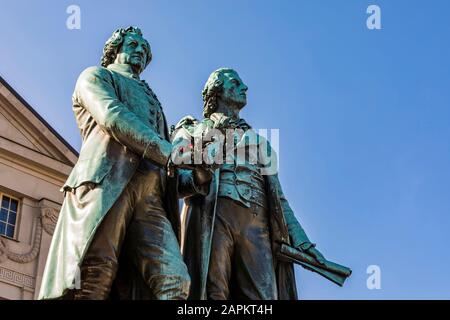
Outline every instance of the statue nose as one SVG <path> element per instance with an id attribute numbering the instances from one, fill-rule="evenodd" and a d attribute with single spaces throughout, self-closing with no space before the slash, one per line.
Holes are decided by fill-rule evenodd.
<path id="1" fill-rule="evenodd" d="M 144 54 L 144 48 L 141 46 L 137 46 L 135 50 L 135 53 L 139 53 L 142 57 Z"/>

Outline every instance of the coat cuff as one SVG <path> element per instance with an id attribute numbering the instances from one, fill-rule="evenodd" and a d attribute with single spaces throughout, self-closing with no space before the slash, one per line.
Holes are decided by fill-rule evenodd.
<path id="1" fill-rule="evenodd" d="M 317 245 L 314 243 L 312 243 L 308 241 L 307 241 L 297 246 L 297 248 L 304 252 L 308 251 L 310 249 L 315 247 Z"/>

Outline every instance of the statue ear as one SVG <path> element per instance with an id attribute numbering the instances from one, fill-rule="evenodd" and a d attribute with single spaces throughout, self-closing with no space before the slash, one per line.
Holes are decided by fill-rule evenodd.
<path id="1" fill-rule="evenodd" d="M 223 92 L 223 84 L 224 84 L 223 80 L 217 79 L 214 83 L 214 87 L 213 85 L 214 90 L 214 94 L 217 98 L 217 96 L 221 96 Z"/>

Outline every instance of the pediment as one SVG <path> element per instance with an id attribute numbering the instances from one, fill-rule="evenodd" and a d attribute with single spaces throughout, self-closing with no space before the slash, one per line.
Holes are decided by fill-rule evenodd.
<path id="1" fill-rule="evenodd" d="M 0 138 L 8 140 L 14 143 L 68 165 L 73 166 L 76 162 L 78 154 L 42 117 L 12 88 L 0 76 Z"/>
<path id="2" fill-rule="evenodd" d="M 0 137 L 2 137 L 19 144 L 35 151 L 48 155 L 43 148 L 39 147 L 39 145 L 30 139 L 25 132 L 22 125 L 21 127 L 16 121 L 11 121 L 3 114 L 5 113 L 0 106 Z"/>

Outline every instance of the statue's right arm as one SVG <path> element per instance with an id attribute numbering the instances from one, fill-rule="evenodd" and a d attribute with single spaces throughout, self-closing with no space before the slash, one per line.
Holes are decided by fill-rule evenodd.
<path id="1" fill-rule="evenodd" d="M 74 102 L 85 108 L 91 115 L 99 126 L 108 134 L 135 153 L 150 160 L 158 165 L 165 166 L 171 153 L 171 144 L 159 136 L 154 130 L 128 109 L 128 107 L 119 100 L 114 89 L 112 76 L 108 70 L 100 67 L 90 67 L 83 71 L 79 77 L 76 86 L 74 94 Z"/>

